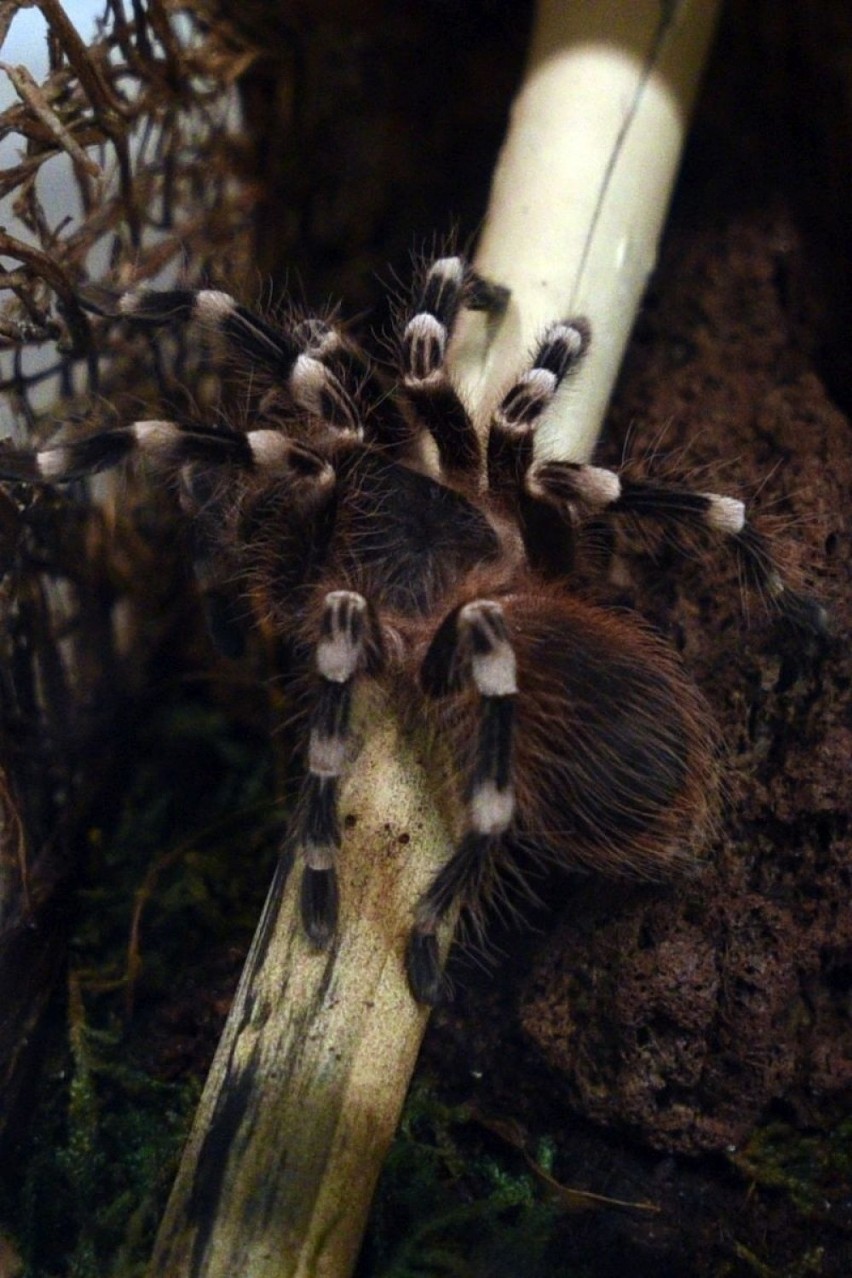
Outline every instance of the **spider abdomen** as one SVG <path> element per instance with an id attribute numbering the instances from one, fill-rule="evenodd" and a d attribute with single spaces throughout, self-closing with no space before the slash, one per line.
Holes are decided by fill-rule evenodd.
<path id="1" fill-rule="evenodd" d="M 694 858 L 712 823 L 716 793 L 716 733 L 709 710 L 672 651 L 642 622 L 551 589 L 506 597 L 501 604 L 517 662 L 518 680 L 513 745 L 516 832 L 527 847 L 559 862 L 612 872 L 661 877 Z"/>

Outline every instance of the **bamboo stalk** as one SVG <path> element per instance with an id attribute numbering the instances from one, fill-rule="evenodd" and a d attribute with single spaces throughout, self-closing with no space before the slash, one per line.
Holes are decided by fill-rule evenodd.
<path id="1" fill-rule="evenodd" d="M 402 956 L 413 903 L 451 849 L 447 828 L 432 795 L 421 741 L 404 736 L 379 691 L 369 693 L 369 735 L 342 796 L 346 833 L 341 869 L 341 919 L 338 939 L 329 954 L 314 954 L 301 935 L 294 892 L 276 878 L 207 1084 L 156 1245 L 150 1273 L 158 1278 L 345 1278 L 354 1264 L 373 1189 L 396 1125 L 427 1018 L 406 989 Z M 715 6 L 706 0 L 661 5 L 645 0 L 542 0 L 526 76 L 498 168 L 477 264 L 481 272 L 513 289 L 509 312 L 495 335 L 478 316 L 468 317 L 454 356 L 459 379 L 480 420 L 518 369 L 547 321 L 580 311 L 591 317 L 597 341 L 567 406 L 558 404 L 549 444 L 564 456 L 585 457 L 591 449 L 655 250 Z"/>

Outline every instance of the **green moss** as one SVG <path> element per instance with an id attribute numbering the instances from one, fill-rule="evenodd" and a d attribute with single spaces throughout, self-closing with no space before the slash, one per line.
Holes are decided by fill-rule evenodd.
<path id="1" fill-rule="evenodd" d="M 58 1054 L 40 1086 L 34 1123 L 28 1137 L 26 1161 L 21 1165 L 18 1193 L 7 1182 L 5 1197 L 26 1263 L 26 1278 L 60 1274 L 73 1278 L 128 1278 L 141 1272 L 198 1095 L 198 1083 L 163 1084 L 129 1062 L 119 1035 L 111 1043 L 98 1035 L 90 1042 L 88 1029 L 80 1026 L 75 1034 L 83 1051 Z"/>
<path id="2" fill-rule="evenodd" d="M 803 1131 L 788 1123 L 774 1122 L 756 1130 L 744 1148 L 732 1156 L 732 1163 L 756 1184 L 786 1192 L 798 1212 L 807 1218 L 830 1219 L 835 1202 L 847 1198 L 852 1177 L 852 1118 L 845 1117 L 834 1126 L 818 1131 Z"/>
<path id="3" fill-rule="evenodd" d="M 358 1278 L 469 1278 L 486 1273 L 495 1277 L 524 1274 L 526 1278 L 578 1278 L 576 1267 L 568 1269 L 555 1252 L 555 1230 L 562 1213 L 558 1204 L 544 1196 L 539 1182 L 519 1153 L 491 1137 L 465 1107 L 446 1105 L 425 1081 L 412 1088 L 395 1142 L 381 1178 L 364 1247 L 357 1271 Z M 553 1150 L 545 1143 L 543 1163 Z"/>

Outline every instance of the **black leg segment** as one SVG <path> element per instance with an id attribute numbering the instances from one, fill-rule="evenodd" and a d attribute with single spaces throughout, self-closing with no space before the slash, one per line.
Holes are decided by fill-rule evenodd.
<path id="1" fill-rule="evenodd" d="M 469 295 L 480 301 L 481 284 L 461 257 L 443 257 L 432 263 L 426 272 L 413 313 L 405 324 L 401 341 L 399 357 L 405 397 L 419 420 L 435 439 L 443 469 L 448 472 L 477 473 L 481 463 L 479 439 L 468 414 L 451 383 L 446 370 L 447 349 L 461 308 L 468 304 Z"/>
<path id="2" fill-rule="evenodd" d="M 454 853 L 418 902 L 407 954 L 407 968 L 414 995 L 425 1004 L 437 1002 L 442 986 L 436 932 L 443 918 L 456 905 L 485 898 L 496 851 L 513 818 L 515 805 L 512 781 L 512 744 L 517 688 L 516 661 L 500 603 L 480 599 L 460 607 L 440 627 L 424 661 L 420 677 L 425 691 L 437 696 L 447 695 L 467 683 L 479 694 L 479 724 L 475 762 L 465 794 L 465 831 Z"/>
<path id="3" fill-rule="evenodd" d="M 317 682 L 309 719 L 307 769 L 296 810 L 290 841 L 303 865 L 301 905 L 303 923 L 309 939 L 319 948 L 327 947 L 336 929 L 338 904 L 336 862 L 341 842 L 338 804 L 340 779 L 346 768 L 350 737 L 351 706 L 355 679 L 362 673 L 374 673 L 381 666 L 382 652 L 378 622 L 364 597 L 352 591 L 336 591 L 326 594 L 315 655 Z"/>

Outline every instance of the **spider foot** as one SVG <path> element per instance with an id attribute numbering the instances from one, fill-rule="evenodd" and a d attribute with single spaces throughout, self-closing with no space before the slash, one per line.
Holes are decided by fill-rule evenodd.
<path id="1" fill-rule="evenodd" d="M 339 905 L 339 897 L 336 872 L 333 867 L 318 870 L 307 866 L 302 875 L 300 904 L 303 925 L 310 942 L 320 950 L 327 949 L 336 931 Z"/>
<path id="2" fill-rule="evenodd" d="M 830 616 L 827 610 L 818 599 L 811 595 L 785 588 L 777 597 L 777 603 L 781 613 L 781 619 L 786 625 L 803 638 L 823 641 L 830 638 L 831 632 Z"/>
<path id="3" fill-rule="evenodd" d="M 442 973 L 438 943 L 434 932 L 423 932 L 415 929 L 410 936 L 406 951 L 406 971 L 410 987 L 417 1001 L 429 1006 L 436 1006 L 447 992 L 448 984 Z"/>

